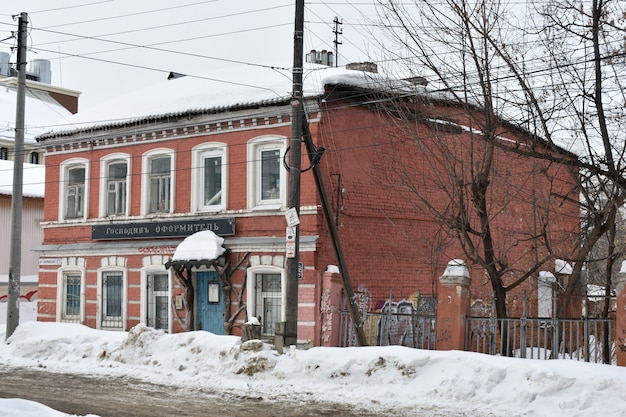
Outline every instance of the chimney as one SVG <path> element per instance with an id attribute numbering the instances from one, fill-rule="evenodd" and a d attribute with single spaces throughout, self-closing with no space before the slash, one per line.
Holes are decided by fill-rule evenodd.
<path id="1" fill-rule="evenodd" d="M 374 73 L 378 73 L 377 66 L 377 64 L 373 62 L 362 62 L 360 63 L 350 63 L 346 65 L 346 69 L 353 70 L 368 72 Z"/>

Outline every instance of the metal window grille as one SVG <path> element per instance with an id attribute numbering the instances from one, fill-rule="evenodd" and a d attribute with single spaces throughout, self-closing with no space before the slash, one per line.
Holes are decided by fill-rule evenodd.
<path id="1" fill-rule="evenodd" d="M 123 328 L 123 316 L 122 312 L 123 308 L 123 276 L 121 272 L 112 272 L 104 274 L 102 283 L 103 287 L 103 303 L 102 326 L 110 328 Z"/>
<path id="2" fill-rule="evenodd" d="M 166 330 L 167 331 L 169 327 L 169 288 L 168 286 L 169 278 L 167 274 L 153 274 L 148 276 L 148 292 L 147 325 L 154 328 Z"/>
<path id="3" fill-rule="evenodd" d="M 282 297 L 281 274 L 268 274 L 264 273 L 256 275 L 256 313 L 262 323 L 261 332 L 263 336 L 275 336 L 275 323 L 282 321 Z"/>
<path id="4" fill-rule="evenodd" d="M 61 321 L 65 322 L 80 323 L 81 301 L 81 275 L 67 274 L 64 277 L 63 289 L 64 293 L 63 309 L 62 314 Z"/>

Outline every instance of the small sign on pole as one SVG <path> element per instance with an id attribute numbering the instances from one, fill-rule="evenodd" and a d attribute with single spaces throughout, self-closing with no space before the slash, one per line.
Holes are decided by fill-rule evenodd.
<path id="1" fill-rule="evenodd" d="M 300 222 L 298 214 L 295 208 L 292 207 L 285 212 L 285 216 L 288 226 L 292 227 L 296 226 L 300 224 Z"/>

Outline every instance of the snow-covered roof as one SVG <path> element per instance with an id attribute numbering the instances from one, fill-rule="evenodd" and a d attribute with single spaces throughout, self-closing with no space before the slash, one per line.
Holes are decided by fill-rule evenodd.
<path id="1" fill-rule="evenodd" d="M 167 80 L 129 92 L 125 95 L 91 108 L 83 109 L 69 119 L 67 124 L 46 133 L 42 138 L 65 134 L 83 130 L 122 125 L 142 120 L 151 120 L 193 112 L 208 111 L 224 111 L 234 108 L 262 106 L 284 103 L 290 99 L 293 87 L 291 70 L 286 68 L 238 66 L 240 67 L 220 69 L 212 71 L 205 76 L 185 76 Z M 393 80 L 383 74 L 308 64 L 305 68 L 303 75 L 303 91 L 305 97 L 314 97 L 323 93 L 325 84 L 340 84 L 373 89 L 388 88 L 414 90 L 416 86 L 408 81 Z"/>
<path id="2" fill-rule="evenodd" d="M 23 163 L 23 188 L 22 192 L 24 197 L 44 198 L 45 189 L 45 165 Z M 13 195 L 13 175 L 14 161 L 0 160 L 0 194 L 9 195 Z"/>
<path id="3" fill-rule="evenodd" d="M 25 123 L 24 143 L 36 143 L 35 138 L 47 131 L 60 120 L 64 120 L 71 116 L 71 112 L 61 105 L 46 92 L 33 89 L 27 89 L 25 100 L 25 109 L 24 113 Z M 15 86 L 0 78 L 0 108 L 3 110 L 0 113 L 0 138 L 8 140 L 14 140 L 15 134 L 16 111 L 17 105 L 17 91 Z"/>
<path id="4" fill-rule="evenodd" d="M 223 237 L 218 236 L 212 231 L 208 230 L 197 232 L 187 237 L 178 245 L 172 258 L 172 261 L 189 261 L 210 260 L 214 260 L 223 254 L 225 250 L 222 245 L 224 241 Z"/>

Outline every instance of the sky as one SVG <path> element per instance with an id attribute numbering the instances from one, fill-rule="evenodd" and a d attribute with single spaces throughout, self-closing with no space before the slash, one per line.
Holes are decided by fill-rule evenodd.
<path id="1" fill-rule="evenodd" d="M 381 415 L 408 416 L 447 416 L 540 417 L 626 416 L 626 368 L 566 360 L 539 360 L 508 358 L 458 351 L 430 351 L 394 346 L 387 347 L 335 348 L 316 347 L 306 350 L 289 349 L 282 355 L 273 350 L 271 345 L 250 341 L 245 344 L 257 344 L 258 350 L 241 350 L 241 339 L 236 336 L 219 336 L 203 331 L 169 334 L 140 325 L 127 332 L 102 331 L 76 324 L 35 322 L 36 302 L 20 302 L 20 324 L 7 343 L 0 343 L 0 364 L 45 369 L 54 372 L 100 376 L 126 376 L 178 387 L 194 386 L 216 391 L 252 391 L 270 401 L 285 396 L 295 399 L 340 402 L 379 411 Z M 18 399 L 0 399 L 0 417 L 18 416 L 59 417 L 68 415 L 34 402 Z M 0 340 L 5 341 L 6 304 L 0 302 Z"/>
<path id="2" fill-rule="evenodd" d="M 29 28 L 27 60 L 46 59 L 51 60 L 52 84 L 81 92 L 79 110 L 132 89 L 138 89 L 167 78 L 171 71 L 192 76 L 227 67 L 274 67 L 291 68 L 293 61 L 294 0 L 237 1 L 227 0 L 136 0 L 131 2 L 123 0 L 22 0 L 2 9 L 0 17 L 0 52 L 11 53 L 16 45 L 11 33 L 17 30 L 17 21 L 12 17 L 26 11 L 29 17 Z M 373 42 L 365 40 L 373 30 L 372 21 L 376 18 L 375 1 L 334 0 L 305 1 L 305 21 L 304 50 L 335 50 L 334 18 L 343 23 L 338 28 L 339 63 L 367 61 L 372 54 Z M 14 52 L 10 62 L 16 62 Z"/>

